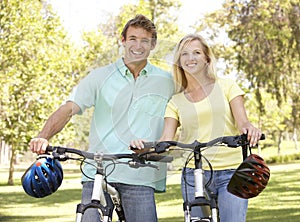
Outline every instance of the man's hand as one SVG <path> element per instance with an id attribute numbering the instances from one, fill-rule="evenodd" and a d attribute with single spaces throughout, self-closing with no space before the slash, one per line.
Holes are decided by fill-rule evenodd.
<path id="1" fill-rule="evenodd" d="M 49 144 L 48 140 L 43 138 L 35 138 L 31 139 L 31 140 L 29 144 L 30 148 L 30 150 L 34 153 L 41 154 L 45 153 L 46 149 Z"/>

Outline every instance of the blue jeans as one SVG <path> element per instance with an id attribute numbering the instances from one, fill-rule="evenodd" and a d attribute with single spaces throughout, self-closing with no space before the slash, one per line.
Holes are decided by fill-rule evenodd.
<path id="1" fill-rule="evenodd" d="M 220 170 L 218 171 L 214 171 L 212 181 L 209 187 L 210 191 L 217 195 L 217 201 L 219 212 L 220 222 L 246 222 L 246 217 L 248 205 L 248 200 L 237 197 L 233 195 L 227 191 L 227 186 L 235 170 Z M 182 194 L 184 201 L 186 201 L 186 188 L 189 202 L 194 199 L 194 186 L 186 185 L 183 176 L 181 180 Z M 186 179 L 189 184 L 194 185 L 194 169 L 186 168 Z M 192 212 L 191 213 L 192 217 L 199 217 L 203 215 L 203 212 L 195 207 L 195 209 L 192 208 Z M 207 182 L 210 176 L 210 171 L 205 171 L 204 174 Z"/>
<path id="2" fill-rule="evenodd" d="M 157 222 L 157 215 L 155 202 L 154 195 L 154 189 L 150 187 L 142 186 L 129 185 L 117 183 L 112 184 L 118 191 L 120 195 L 125 216 L 127 222 L 139 222 L 143 221 L 148 222 Z M 82 204 L 90 203 L 92 194 L 93 186 L 93 182 L 83 182 L 82 199 Z M 85 222 L 100 222 L 100 218 L 97 209 L 89 209 L 84 213 L 83 220 Z M 109 206 L 113 209 L 113 204 L 111 200 L 109 195 L 106 193 L 105 197 Z"/>

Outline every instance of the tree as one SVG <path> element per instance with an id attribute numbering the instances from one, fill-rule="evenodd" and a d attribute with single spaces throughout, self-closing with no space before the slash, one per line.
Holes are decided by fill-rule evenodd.
<path id="1" fill-rule="evenodd" d="M 180 34 L 177 23 L 177 15 L 181 5 L 179 1 L 165 0 L 161 1 L 153 0 L 141 0 L 136 4 L 129 4 L 121 6 L 119 15 L 115 16 L 111 15 L 110 16 L 105 24 L 99 24 L 99 28 L 96 35 L 99 38 L 88 37 L 85 35 L 84 39 L 87 43 L 87 46 L 94 57 L 95 61 L 103 61 L 104 56 L 105 57 L 104 61 L 115 60 L 122 48 L 121 41 L 121 32 L 127 21 L 137 14 L 143 14 L 153 21 L 157 27 L 158 37 L 158 44 L 150 59 L 155 64 L 167 68 L 165 58 L 169 54 L 171 53 L 174 48 Z M 96 57 L 94 49 L 97 44 L 98 51 L 101 47 L 100 45 L 106 46 L 103 48 L 110 49 L 104 54 L 100 55 L 100 51 Z M 103 43 L 99 42 L 103 40 Z"/>
<path id="2" fill-rule="evenodd" d="M 258 103 L 258 108 L 261 114 L 265 113 L 266 108 L 262 98 L 263 94 L 261 92 L 265 90 L 275 98 L 280 108 L 285 104 L 293 107 L 291 112 L 292 116 L 290 125 L 294 128 L 289 130 L 295 132 L 299 123 L 300 115 L 299 104 L 300 82 L 300 52 L 299 48 L 300 42 L 299 34 L 300 10 L 298 1 L 292 0 L 271 1 L 247 0 L 233 0 L 224 2 L 222 9 L 207 16 L 207 19 L 214 31 L 221 30 L 225 30 L 227 36 L 230 40 L 230 44 L 226 47 L 220 48 L 224 51 L 219 51 L 219 55 L 223 57 L 232 67 L 236 67 L 238 74 L 241 79 L 247 79 L 248 87 L 256 96 Z"/>
<path id="3" fill-rule="evenodd" d="M 19 151 L 26 150 L 29 140 L 37 134 L 38 129 L 40 129 L 46 118 L 63 99 L 78 76 L 75 71 L 75 67 L 79 67 L 75 58 L 77 53 L 73 48 L 67 38 L 66 33 L 63 29 L 57 17 L 51 11 L 48 5 L 40 1 L 1 0 L 0 5 L 0 43 L 1 47 L 0 56 L 0 61 L 1 67 L 0 74 L 1 118 L 0 123 L 1 127 L 0 138 L 12 147 L 12 154 L 10 162 L 10 169 L 8 181 L 9 186 L 13 184 L 13 176 L 15 159 L 16 155 Z"/>
<path id="4" fill-rule="evenodd" d="M 277 142 L 277 152 L 279 156 L 281 154 L 282 146 L 281 146 L 283 138 L 283 134 L 287 129 L 289 124 L 288 123 L 291 116 L 291 111 L 292 107 L 288 104 L 292 101 L 286 101 L 288 102 L 283 101 L 284 105 L 283 103 L 281 107 L 279 107 L 277 102 L 275 98 L 271 94 L 266 92 L 265 90 L 261 90 L 262 98 L 261 104 L 264 104 L 265 110 L 263 114 L 257 111 L 258 104 L 257 100 L 251 98 L 251 94 L 247 94 L 245 104 L 246 110 L 250 113 L 249 118 L 251 122 L 257 126 L 259 126 L 262 130 L 268 137 L 266 141 L 262 141 L 262 144 L 266 143 L 267 144 Z"/>

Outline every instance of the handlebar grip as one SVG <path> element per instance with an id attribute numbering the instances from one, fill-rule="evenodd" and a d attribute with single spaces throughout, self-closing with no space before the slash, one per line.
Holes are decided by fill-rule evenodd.
<path id="1" fill-rule="evenodd" d="M 150 161 L 161 162 L 166 162 L 164 163 L 172 162 L 173 160 L 173 156 L 167 156 L 157 155 L 153 155 L 146 158 L 146 159 Z"/>
<path id="2" fill-rule="evenodd" d="M 165 152 L 172 144 L 168 141 L 163 141 L 157 142 L 159 141 L 156 141 L 152 142 L 144 142 L 144 148 L 153 148 L 155 149 L 155 153 L 157 153 L 157 154 Z"/>
<path id="3" fill-rule="evenodd" d="M 261 140 L 265 140 L 266 136 L 265 138 L 265 134 L 262 133 L 260 138 L 258 139 Z M 249 134 L 242 134 L 241 137 L 242 139 L 247 140 L 247 135 Z"/>
<path id="4" fill-rule="evenodd" d="M 155 142 L 143 142 L 144 146 L 144 148 L 154 148 L 157 144 L 159 142 L 153 141 Z"/>
<path id="5" fill-rule="evenodd" d="M 54 149 L 54 147 L 49 145 L 48 145 L 46 149 L 46 152 L 52 152 Z"/>

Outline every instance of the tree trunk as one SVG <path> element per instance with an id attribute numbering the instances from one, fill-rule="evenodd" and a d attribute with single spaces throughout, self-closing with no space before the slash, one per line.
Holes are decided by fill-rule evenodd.
<path id="1" fill-rule="evenodd" d="M 8 181 L 8 185 L 12 185 L 10 186 L 14 185 L 13 176 L 14 170 L 14 166 L 16 158 L 16 153 L 14 149 L 14 146 L 11 146 L 12 148 L 11 156 L 10 161 L 9 174 Z"/>
<path id="2" fill-rule="evenodd" d="M 280 129 L 279 133 L 278 142 L 278 153 L 277 151 L 278 155 L 279 157 L 281 153 L 281 149 L 282 137 L 283 133 Z"/>
<path id="3" fill-rule="evenodd" d="M 295 145 L 295 149 L 298 151 L 299 150 L 298 143 L 297 132 L 295 131 L 297 131 L 296 127 L 294 127 L 293 134 L 293 140 Z"/>

